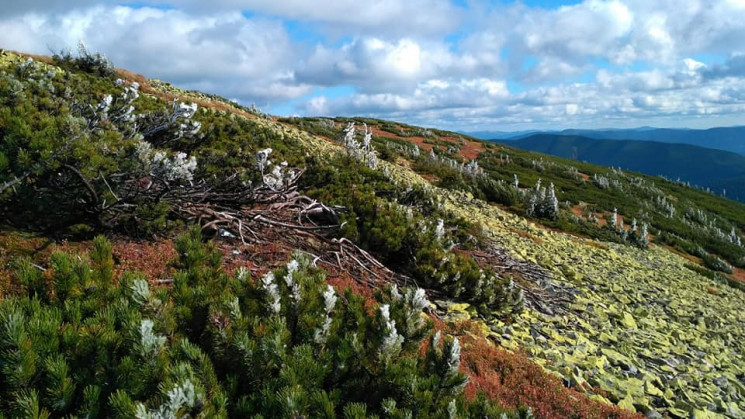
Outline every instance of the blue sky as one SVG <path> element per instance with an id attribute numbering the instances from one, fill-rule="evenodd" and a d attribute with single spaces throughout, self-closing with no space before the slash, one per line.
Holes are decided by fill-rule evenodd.
<path id="1" fill-rule="evenodd" d="M 354 115 L 394 119 L 414 124 L 465 131 L 657 126 L 697 128 L 743 124 L 745 112 L 745 0 L 591 0 L 579 1 L 373 0 L 366 2 L 347 0 L 312 2 L 304 0 L 138 0 L 69 0 L 62 5 L 57 0 L 5 0 L 0 13 L 0 48 L 40 53 L 74 48 L 81 39 L 90 49 L 104 53 L 119 66 L 190 89 L 198 89 L 259 107 L 274 114 L 319 116 Z"/>

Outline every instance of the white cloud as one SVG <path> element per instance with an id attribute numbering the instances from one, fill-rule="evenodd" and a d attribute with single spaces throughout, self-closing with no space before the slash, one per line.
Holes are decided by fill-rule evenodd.
<path id="1" fill-rule="evenodd" d="M 211 10 L 222 8 L 233 10 L 249 10 L 282 18 L 323 24 L 325 29 L 347 34 L 384 33 L 388 36 L 406 36 L 443 34 L 457 27 L 463 11 L 447 0 L 379 0 L 363 2 L 355 0 L 327 0 L 320 2 L 301 0 L 221 0 L 206 2 L 199 0 L 161 1 L 161 2 Z"/>
<path id="2" fill-rule="evenodd" d="M 413 95 L 356 95 L 350 98 L 324 99 L 324 110 L 330 114 L 363 115 L 404 118 L 407 122 L 458 128 L 466 130 L 492 129 L 497 125 L 514 129 L 534 128 L 636 126 L 647 124 L 675 125 L 675 121 L 684 120 L 686 126 L 717 123 L 732 124 L 745 109 L 745 83 L 733 83 L 727 79 L 705 80 L 700 72 L 704 68 L 696 66 L 699 72 L 690 72 L 691 61 L 681 61 L 680 65 L 668 72 L 658 70 L 636 73 L 631 72 L 619 73 L 600 71 L 597 80 L 590 83 L 573 83 L 535 88 L 518 94 L 508 92 L 504 84 L 491 95 L 487 94 L 489 82 L 485 80 L 480 83 L 462 82 L 455 86 L 440 82 L 430 82 L 422 86 Z"/>
<path id="3" fill-rule="evenodd" d="M 603 59 L 615 65 L 626 65 L 641 61 L 658 65 L 670 65 L 689 55 L 702 52 L 718 54 L 743 51 L 742 40 L 745 36 L 745 10 L 739 0 L 660 0 L 656 1 L 640 0 L 613 1 L 587 0 L 581 3 L 552 10 L 530 9 L 523 6 L 518 6 L 522 12 L 514 27 L 508 46 L 518 52 L 518 59 L 529 55 L 540 63 L 524 74 L 524 80 L 530 82 L 541 82 L 547 80 L 558 80 L 578 73 L 569 70 L 582 67 L 596 59 Z"/>
<path id="4" fill-rule="evenodd" d="M 745 78 L 745 55 L 736 55 L 731 57 L 724 63 L 707 68 L 698 67 L 697 70 L 700 70 L 704 77 L 711 79 L 725 78 L 730 77 L 741 78 Z"/>
<path id="5" fill-rule="evenodd" d="M 295 98 L 310 92 L 310 86 L 296 83 L 291 70 L 296 58 L 295 48 L 280 21 L 261 19 L 247 19 L 239 13 L 227 12 L 212 15 L 194 16 L 175 10 L 162 10 L 149 8 L 107 7 L 100 6 L 69 12 L 59 16 L 32 14 L 0 21 L 0 44 L 35 53 L 49 53 L 49 49 L 58 50 L 76 46 L 79 39 L 85 41 L 90 50 L 105 52 L 116 65 L 188 88 L 199 88 L 229 97 L 236 97 L 249 102 L 260 102 Z"/>
<path id="6" fill-rule="evenodd" d="M 608 52 L 608 48 L 620 44 L 620 40 L 629 34 L 634 20 L 632 11 L 620 1 L 589 0 L 577 5 L 560 7 L 556 10 L 547 11 L 535 10 L 526 12 L 523 19 L 514 30 L 521 39 L 523 48 L 529 53 L 541 56 L 545 55 L 561 57 L 570 61 L 587 56 L 603 56 Z"/>
<path id="7" fill-rule="evenodd" d="M 308 115 L 364 114 L 444 127 L 468 129 L 496 124 L 532 124 L 536 127 L 628 124 L 647 125 L 674 117 L 684 125 L 705 117 L 715 121 L 742 115 L 745 105 L 745 3 L 741 0 L 587 0 L 573 5 L 549 9 L 529 7 L 520 2 L 509 5 L 470 1 L 465 8 L 447 0 L 374 1 L 363 3 L 347 0 L 316 3 L 300 0 L 218 0 L 212 3 L 194 0 L 122 0 L 74 0 L 67 2 L 8 0 L 0 11 L 0 47 L 39 53 L 75 46 L 82 38 L 92 50 L 106 53 L 117 65 L 188 88 L 203 90 L 262 106 L 271 105 L 290 110 L 297 103 Z M 312 92 L 335 86 L 351 86 L 346 96 L 315 97 L 298 102 Z"/>
<path id="8" fill-rule="evenodd" d="M 31 12 L 44 13 L 59 13 L 73 9 L 82 8 L 97 4 L 102 2 L 95 0 L 68 0 L 63 2 L 56 0 L 4 0 L 0 14 L 3 17 L 13 17 Z"/>
<path id="9" fill-rule="evenodd" d="M 338 114 L 355 115 L 371 113 L 376 115 L 429 112 L 435 110 L 445 112 L 456 109 L 466 109 L 487 106 L 506 101 L 509 97 L 505 81 L 482 78 L 478 79 L 465 79 L 454 81 L 448 81 L 436 79 L 419 84 L 411 93 L 361 93 L 348 97 L 336 99 L 322 99 L 323 109 L 328 114 L 334 115 Z M 315 97 L 305 109 L 310 113 L 319 114 L 321 109 L 317 105 L 321 99 Z"/>
<path id="10" fill-rule="evenodd" d="M 296 73 L 298 81 L 327 86 L 349 84 L 356 84 L 362 91 L 370 93 L 411 91 L 420 83 L 427 80 L 457 74 L 463 76 L 471 72 L 468 67 L 473 65 L 473 61 L 455 55 L 442 43 L 421 43 L 408 38 L 402 38 L 392 43 L 375 37 L 357 38 L 335 49 L 319 45 L 306 61 L 301 64 Z"/>
<path id="11" fill-rule="evenodd" d="M 322 2 L 316 2 L 304 0 L 214 0 L 210 1 L 198 0 L 67 0 L 63 2 L 56 0 L 4 0 L 0 15 L 9 17 L 31 12 L 42 13 L 62 13 L 95 5 L 111 6 L 124 5 L 132 5 L 138 7 L 144 5 L 183 10 L 195 15 L 211 14 L 227 11 L 235 12 L 244 11 L 285 19 L 322 24 L 321 29 L 342 35 L 377 34 L 385 33 L 389 36 L 419 36 L 447 33 L 458 26 L 464 14 L 464 10 L 447 0 L 379 0 L 364 2 L 353 0 L 326 0 Z"/>

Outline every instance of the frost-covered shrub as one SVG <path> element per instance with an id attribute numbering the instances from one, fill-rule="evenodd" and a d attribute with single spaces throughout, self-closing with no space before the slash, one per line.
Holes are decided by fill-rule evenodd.
<path id="1" fill-rule="evenodd" d="M 288 167 L 288 163 L 284 161 L 277 165 L 272 162 L 269 157 L 273 150 L 270 147 L 257 152 L 254 158 L 257 170 L 261 173 L 263 185 L 273 190 L 280 190 L 290 185 L 291 181 L 295 178 L 296 174 L 295 170 Z"/>
<path id="2" fill-rule="evenodd" d="M 424 355 L 420 355 L 423 340 L 431 334 L 432 323 L 421 317 L 429 304 L 423 290 L 385 288 L 370 302 L 348 289 L 339 296 L 308 256 L 297 252 L 286 265 L 259 278 L 251 278 L 248 269 L 237 269 L 232 280 L 226 273 L 214 244 L 204 244 L 197 227 L 175 241 L 178 258 L 172 287 L 152 291 L 137 274 L 114 275 L 110 243 L 97 238 L 96 250 L 77 267 L 67 263 L 78 258 L 60 257 L 48 274 L 52 281 L 27 282 L 37 288 L 22 287 L 27 296 L 5 296 L 0 303 L 0 412 L 13 417 L 46 416 L 167 418 L 178 417 L 336 417 L 352 410 L 381 415 L 440 417 L 446 410 L 466 418 L 472 403 L 463 396 L 466 378 L 460 371 L 460 342 L 437 333 Z M 481 398 L 477 407 L 497 411 L 495 406 Z M 158 297 L 160 305 L 141 304 Z M 115 280 L 120 286 L 107 286 Z"/>
<path id="3" fill-rule="evenodd" d="M 197 167 L 197 162 L 195 156 L 188 156 L 184 153 L 179 152 L 175 153 L 170 153 L 160 150 L 154 150 L 150 143 L 141 140 L 136 143 L 135 150 L 135 155 L 145 171 L 152 175 L 170 182 L 183 182 L 187 183 L 192 181 Z"/>
<path id="4" fill-rule="evenodd" d="M 138 403 L 135 415 L 136 419 L 168 419 L 185 416 L 184 411 L 192 410 L 204 396 L 197 393 L 194 386 L 191 381 L 187 379 L 183 383 L 175 385 L 172 389 L 167 392 L 167 401 L 155 409 L 149 411 L 143 403 Z"/>
<path id="5" fill-rule="evenodd" d="M 344 130 L 343 133 L 342 141 L 349 155 L 372 169 L 376 169 L 378 166 L 378 161 L 377 154 L 372 144 L 372 130 L 367 127 L 367 124 L 364 124 L 363 132 L 363 138 L 361 142 L 357 140 L 357 130 L 354 123 L 350 122 Z"/>
<path id="6" fill-rule="evenodd" d="M 539 179 L 536 184 L 535 188 L 527 194 L 525 206 L 526 214 L 531 217 L 546 218 L 553 220 L 557 219 L 559 214 L 559 203 L 555 193 L 554 185 L 551 183 L 548 189 L 541 186 L 541 180 Z"/>
<path id="7" fill-rule="evenodd" d="M 716 271 L 724 272 L 725 273 L 731 274 L 735 271 L 732 266 L 716 256 L 708 255 L 704 255 L 703 260 L 705 266 L 710 269 Z"/>
<path id="8" fill-rule="evenodd" d="M 165 152 L 159 151 L 153 154 L 151 160 L 152 170 L 155 175 L 171 181 L 189 182 L 193 180 L 194 172 L 197 167 L 196 157 L 192 156 L 190 157 L 181 152 L 176 153 L 169 157 Z"/>
<path id="9" fill-rule="evenodd" d="M 64 68 L 68 68 L 86 72 L 97 76 L 110 78 L 115 76 L 115 67 L 107 57 L 100 53 L 90 53 L 85 45 L 81 40 L 78 44 L 77 56 L 73 55 L 71 51 L 63 51 L 53 56 L 56 65 Z"/>
<path id="10" fill-rule="evenodd" d="M 152 320 L 144 319 L 141 323 L 139 328 L 140 338 L 140 355 L 144 358 L 148 359 L 158 354 L 165 343 L 166 337 L 155 334 L 153 331 L 154 324 Z"/>
<path id="11" fill-rule="evenodd" d="M 403 336 L 399 335 L 396 326 L 396 322 L 390 318 L 390 306 L 387 304 L 382 304 L 379 308 L 380 321 L 382 325 L 383 337 L 380 349 L 380 357 L 387 362 L 389 360 L 400 352 L 404 340 Z"/>

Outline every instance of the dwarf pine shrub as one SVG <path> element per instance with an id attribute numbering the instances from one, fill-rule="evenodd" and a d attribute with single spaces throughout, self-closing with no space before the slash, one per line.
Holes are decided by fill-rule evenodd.
<path id="1" fill-rule="evenodd" d="M 373 312 L 364 299 L 349 290 L 335 290 L 325 283 L 325 276 L 303 253 L 295 253 L 284 267 L 252 279 L 247 269 L 236 269 L 232 276 L 224 271 L 219 252 L 210 244 L 204 243 L 197 227 L 176 240 L 177 257 L 173 288 L 152 288 L 139 273 L 114 274 L 111 244 L 102 237 L 97 238 L 90 254 L 54 253 L 45 276 L 27 260 L 15 264 L 24 293 L 0 301 L 0 415 L 15 417 L 123 417 L 132 418 L 231 417 L 331 417 L 362 414 L 389 417 L 442 417 L 449 412 L 465 418 L 472 411 L 504 412 L 481 397 L 472 405 L 462 394 L 467 379 L 460 371 L 460 346 L 458 340 L 433 336 L 424 355 L 419 354 L 424 340 L 431 335 L 432 323 L 421 316 L 428 303 L 424 290 L 389 287 L 376 293 Z"/>

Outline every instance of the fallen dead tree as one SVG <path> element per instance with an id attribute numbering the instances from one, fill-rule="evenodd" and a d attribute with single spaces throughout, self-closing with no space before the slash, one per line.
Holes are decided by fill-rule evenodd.
<path id="1" fill-rule="evenodd" d="M 379 288 L 389 283 L 405 286 L 416 285 L 413 278 L 394 272 L 378 261 L 375 257 L 346 238 L 339 237 L 340 223 L 340 213 L 344 211 L 343 207 L 329 206 L 294 191 L 296 185 L 292 184 L 285 189 L 262 195 L 265 199 L 263 203 L 232 207 L 215 205 L 211 202 L 183 202 L 173 208 L 189 222 L 199 224 L 206 235 L 217 236 L 225 240 L 235 240 L 244 245 L 279 245 L 285 247 L 288 251 L 298 249 L 313 255 L 315 265 L 324 265 L 338 271 L 347 273 L 361 284 L 375 288 Z M 430 294 L 438 294 L 435 290 Z"/>

